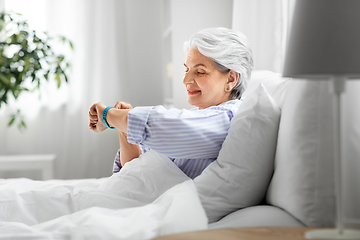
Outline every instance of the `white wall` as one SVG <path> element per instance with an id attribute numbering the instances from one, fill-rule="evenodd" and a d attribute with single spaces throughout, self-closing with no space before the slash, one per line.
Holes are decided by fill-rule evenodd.
<path id="1" fill-rule="evenodd" d="M 198 0 L 194 1 L 190 0 L 171 0 L 171 6 L 172 18 L 171 18 L 173 30 L 172 33 L 172 55 L 173 77 L 173 90 L 174 106 L 178 108 L 189 108 L 193 107 L 187 102 L 187 95 L 184 86 L 182 82 L 184 74 L 184 68 L 183 64 L 185 59 L 185 55 L 183 51 L 183 43 L 191 37 L 195 33 L 203 28 L 216 27 L 224 27 L 231 28 L 232 24 L 232 14 L 233 0 Z"/>

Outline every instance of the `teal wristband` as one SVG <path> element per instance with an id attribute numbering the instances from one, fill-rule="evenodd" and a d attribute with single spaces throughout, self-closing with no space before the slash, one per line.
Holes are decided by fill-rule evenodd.
<path id="1" fill-rule="evenodd" d="M 108 110 L 113 109 L 111 108 L 115 108 L 116 107 L 109 106 L 105 108 L 102 115 L 102 121 L 104 125 L 108 128 L 113 129 L 115 129 L 115 127 L 110 127 L 108 123 L 106 118 Z"/>

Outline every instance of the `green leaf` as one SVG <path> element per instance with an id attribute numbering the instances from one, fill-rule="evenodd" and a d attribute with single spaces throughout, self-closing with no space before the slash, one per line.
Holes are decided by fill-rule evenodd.
<path id="1" fill-rule="evenodd" d="M 61 82 L 60 73 L 58 73 L 60 72 L 56 73 L 55 79 L 57 82 L 58 89 L 61 85 Z"/>
<path id="2" fill-rule="evenodd" d="M 21 125 L 23 128 L 27 128 L 27 126 L 25 122 L 23 121 L 25 120 L 21 120 Z"/>
<path id="3" fill-rule="evenodd" d="M 28 72 L 28 71 L 30 67 L 30 59 L 28 58 L 26 59 L 25 60 L 25 64 L 23 72 L 26 72 L 24 73 Z"/>
<path id="4" fill-rule="evenodd" d="M 21 90 L 16 89 L 14 90 L 13 91 L 13 95 L 15 99 L 16 100 L 19 96 L 21 92 Z"/>
<path id="5" fill-rule="evenodd" d="M 59 55 L 57 58 L 57 64 L 59 64 L 63 61 L 65 57 L 63 55 Z"/>
<path id="6" fill-rule="evenodd" d="M 9 86 L 10 84 L 10 80 L 1 74 L 0 73 L 0 78 L 5 85 Z"/>
<path id="7" fill-rule="evenodd" d="M 8 126 L 14 125 L 13 124 L 16 118 L 15 116 L 12 116 L 10 121 L 8 122 Z"/>

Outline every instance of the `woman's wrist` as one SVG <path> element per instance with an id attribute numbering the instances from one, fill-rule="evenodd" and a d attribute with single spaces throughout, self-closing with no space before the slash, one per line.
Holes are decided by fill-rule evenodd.
<path id="1" fill-rule="evenodd" d="M 116 107 L 113 107 L 109 106 L 105 108 L 102 114 L 102 121 L 104 125 L 108 128 L 113 129 L 115 129 L 115 127 L 111 127 L 108 123 L 107 118 L 107 114 L 110 109 L 114 108 Z"/>
<path id="2" fill-rule="evenodd" d="M 128 112 L 132 109 L 120 109 L 112 108 L 108 110 L 106 119 L 109 125 L 109 126 L 114 127 L 119 131 L 126 133 L 127 133 L 127 128 Z"/>

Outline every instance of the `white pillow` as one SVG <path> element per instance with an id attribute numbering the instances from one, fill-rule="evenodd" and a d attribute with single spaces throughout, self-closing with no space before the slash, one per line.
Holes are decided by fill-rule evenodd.
<path id="1" fill-rule="evenodd" d="M 264 70 L 258 70 L 252 72 L 251 79 L 248 84 L 246 91 L 244 92 L 242 96 L 246 97 L 252 92 L 262 83 L 271 97 L 273 98 L 276 103 L 280 108 L 282 107 L 288 83 L 290 80 L 290 78 L 283 78 L 280 73 Z"/>
<path id="2" fill-rule="evenodd" d="M 255 205 L 263 200 L 273 172 L 274 159 L 280 115 L 280 110 L 263 85 L 262 83 L 258 88 L 244 100 L 236 115 L 232 120 L 228 136 L 227 136 L 219 153 L 218 159 L 209 165 L 200 176 L 194 179 L 202 204 L 205 210 L 210 222 L 216 221 L 228 214 L 238 209 Z"/>
<path id="3" fill-rule="evenodd" d="M 308 226 L 317 227 L 330 227 L 334 225 L 335 206 L 334 199 L 333 141 L 333 128 L 332 95 L 329 91 L 329 81 L 315 81 L 295 80 L 295 79 L 290 82 L 282 109 L 281 122 L 279 130 L 278 141 L 275 163 L 276 168 L 267 193 L 267 202 L 272 205 L 277 206 L 288 212 Z"/>

